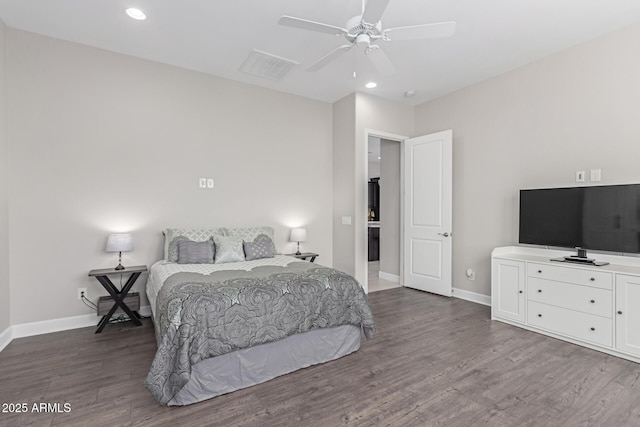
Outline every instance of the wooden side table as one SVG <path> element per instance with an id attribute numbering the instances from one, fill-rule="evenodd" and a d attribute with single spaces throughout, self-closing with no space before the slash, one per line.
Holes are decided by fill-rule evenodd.
<path id="1" fill-rule="evenodd" d="M 132 311 L 124 302 L 126 296 L 142 272 L 147 271 L 147 267 L 143 265 L 139 266 L 127 267 L 122 270 L 116 270 L 112 268 L 91 270 L 88 275 L 91 277 L 95 277 L 113 298 L 114 304 L 107 314 L 103 316 L 99 323 L 95 333 L 100 333 L 118 308 L 121 308 L 137 326 L 141 326 L 141 317 L 136 311 Z M 109 278 L 108 275 L 124 274 L 131 273 L 121 291 L 117 289 Z"/>
<path id="2" fill-rule="evenodd" d="M 306 252 L 299 254 L 300 255 L 293 253 L 289 254 L 285 254 L 299 259 L 305 260 L 310 257 L 309 261 L 313 263 L 318 255 L 320 254 L 308 252 Z"/>

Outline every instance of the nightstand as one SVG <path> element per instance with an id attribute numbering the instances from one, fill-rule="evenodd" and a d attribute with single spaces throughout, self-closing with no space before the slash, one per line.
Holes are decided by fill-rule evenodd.
<path id="1" fill-rule="evenodd" d="M 306 252 L 299 254 L 300 255 L 293 253 L 289 254 L 285 254 L 299 259 L 306 260 L 309 258 L 311 259 L 309 261 L 313 263 L 318 255 L 320 254 L 314 253 Z"/>
<path id="2" fill-rule="evenodd" d="M 142 272 L 147 271 L 147 266 L 139 266 L 127 267 L 121 270 L 116 270 L 113 268 L 91 270 L 88 275 L 96 278 L 112 297 L 113 305 L 106 315 L 103 316 L 99 323 L 95 333 L 100 333 L 118 308 L 121 308 L 137 326 L 141 326 L 141 317 L 138 312 L 131 309 L 125 303 L 125 299 L 130 290 Z M 118 290 L 109 278 L 108 275 L 124 274 L 131 274 L 122 289 Z"/>

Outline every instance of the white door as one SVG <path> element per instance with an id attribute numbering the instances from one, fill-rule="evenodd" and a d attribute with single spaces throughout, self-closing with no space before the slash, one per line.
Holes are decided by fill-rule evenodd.
<path id="1" fill-rule="evenodd" d="M 452 253 L 452 131 L 448 130 L 432 134 L 410 139 L 404 141 L 405 198 L 404 207 L 404 286 L 447 296 L 452 296 L 451 262 Z"/>

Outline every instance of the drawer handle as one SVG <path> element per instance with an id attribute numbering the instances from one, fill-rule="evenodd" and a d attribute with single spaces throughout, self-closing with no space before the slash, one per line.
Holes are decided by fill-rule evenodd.
<path id="1" fill-rule="evenodd" d="M 538 270 L 538 273 L 542 273 L 542 270 Z"/>
<path id="2" fill-rule="evenodd" d="M 593 300 L 590 300 L 591 303 L 595 303 L 595 300 L 591 299 Z"/>
<path id="3" fill-rule="evenodd" d="M 595 328 L 593 327 L 590 328 L 591 331 L 595 331 Z"/>
<path id="4" fill-rule="evenodd" d="M 622 313 L 622 311 L 617 311 L 617 314 L 621 315 Z"/>
<path id="5" fill-rule="evenodd" d="M 542 290 L 540 289 L 538 289 L 538 293 L 542 293 Z"/>
<path id="6" fill-rule="evenodd" d="M 591 276 L 590 281 L 595 281 L 595 279 L 596 278 L 592 277 Z"/>
<path id="7" fill-rule="evenodd" d="M 542 314 L 538 314 L 538 317 L 542 317 Z"/>

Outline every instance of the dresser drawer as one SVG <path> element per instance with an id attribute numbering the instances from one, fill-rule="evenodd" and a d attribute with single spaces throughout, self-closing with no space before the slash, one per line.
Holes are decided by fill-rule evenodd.
<path id="1" fill-rule="evenodd" d="M 575 339 L 608 347 L 612 347 L 613 343 L 613 323 L 611 319 L 566 309 L 533 301 L 528 301 L 527 314 L 528 323 L 533 326 L 570 337 Z"/>
<path id="2" fill-rule="evenodd" d="M 613 289 L 613 274 L 608 272 L 595 271 L 591 269 L 582 269 L 570 267 L 541 264 L 532 263 L 528 263 L 527 272 L 528 277 L 572 283 L 605 289 Z"/>
<path id="3" fill-rule="evenodd" d="M 562 282 L 545 280 L 537 278 L 529 278 L 527 288 L 527 300 L 534 301 L 560 307 L 609 318 L 613 318 L 613 292 L 609 290 L 585 286 Z"/>

